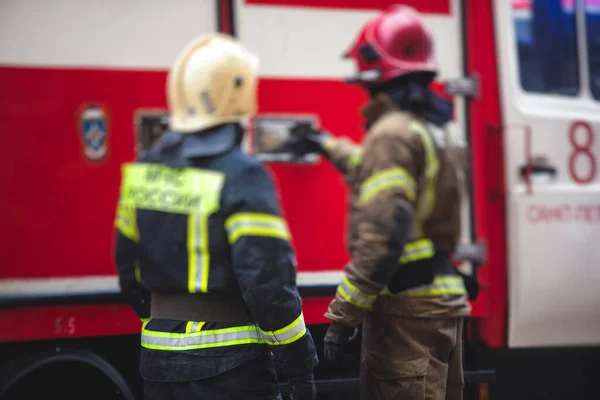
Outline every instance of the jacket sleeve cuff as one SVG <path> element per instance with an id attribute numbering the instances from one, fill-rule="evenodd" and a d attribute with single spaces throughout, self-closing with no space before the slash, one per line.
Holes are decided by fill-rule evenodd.
<path id="1" fill-rule="evenodd" d="M 369 309 L 360 308 L 347 301 L 336 294 L 335 299 L 330 304 L 327 311 L 324 316 L 330 320 L 346 326 L 355 328 L 359 326 Z"/>
<path id="2" fill-rule="evenodd" d="M 334 138 L 332 137 L 327 139 L 323 145 L 329 159 L 339 171 L 345 174 L 356 164 L 360 163 L 361 149 L 359 146 L 352 143 L 347 139 L 343 138 Z"/>

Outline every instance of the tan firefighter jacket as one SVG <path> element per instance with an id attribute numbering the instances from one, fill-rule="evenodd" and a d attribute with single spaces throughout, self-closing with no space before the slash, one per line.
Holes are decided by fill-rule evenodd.
<path id="1" fill-rule="evenodd" d="M 467 316 L 471 311 L 462 279 L 453 268 L 435 276 L 433 282 L 392 294 L 385 286 L 370 279 L 375 275 L 378 261 L 386 252 L 395 221 L 394 215 L 399 203 L 413 214 L 413 226 L 399 263 L 405 264 L 433 257 L 436 252 L 452 253 L 457 245 L 461 230 L 460 210 L 461 206 L 461 186 L 464 174 L 456 158 L 450 156 L 452 149 L 438 146 L 424 122 L 411 113 L 399 111 L 388 95 L 382 94 L 374 98 L 363 111 L 370 128 L 361 147 L 344 138 L 332 139 L 324 144 L 329 157 L 337 168 L 345 174 L 346 182 L 351 185 L 348 240 L 351 261 L 345 270 L 335 297 L 325 315 L 328 319 L 350 326 L 357 326 L 367 311 L 378 310 L 396 316 L 433 317 Z"/>

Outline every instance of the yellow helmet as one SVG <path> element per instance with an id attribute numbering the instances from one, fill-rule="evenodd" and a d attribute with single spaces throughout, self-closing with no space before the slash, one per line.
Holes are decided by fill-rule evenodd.
<path id="1" fill-rule="evenodd" d="M 258 58 L 247 50 L 237 41 L 228 35 L 213 33 L 197 38 L 187 45 L 180 53 L 168 74 L 167 83 L 167 98 L 170 115 L 170 129 L 176 132 L 192 133 L 204 130 L 227 122 L 240 122 L 255 113 L 257 109 L 257 78 Z"/>

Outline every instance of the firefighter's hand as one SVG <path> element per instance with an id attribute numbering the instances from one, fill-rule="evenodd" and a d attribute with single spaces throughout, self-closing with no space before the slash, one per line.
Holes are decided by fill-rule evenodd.
<path id="1" fill-rule="evenodd" d="M 316 400 L 316 388 L 314 382 L 314 374 L 304 376 L 294 377 L 289 378 L 288 382 L 290 383 L 291 391 L 290 400 Z"/>
<path id="2" fill-rule="evenodd" d="M 306 135 L 305 138 L 309 152 L 314 152 L 326 155 L 328 154 L 327 150 L 328 146 L 327 145 L 331 142 L 332 138 L 328 133 L 324 132 L 313 132 Z"/>
<path id="3" fill-rule="evenodd" d="M 358 330 L 354 328 L 345 326 L 335 322 L 332 322 L 327 331 L 324 338 L 324 351 L 325 359 L 334 362 L 340 360 L 348 344 L 355 339 Z"/>
<path id="4" fill-rule="evenodd" d="M 319 153 L 327 156 L 327 148 L 330 147 L 333 140 L 331 135 L 324 131 L 317 131 L 313 129 L 305 123 L 300 123 L 292 128 L 291 132 L 294 138 L 295 145 L 300 152 L 307 153 Z"/>

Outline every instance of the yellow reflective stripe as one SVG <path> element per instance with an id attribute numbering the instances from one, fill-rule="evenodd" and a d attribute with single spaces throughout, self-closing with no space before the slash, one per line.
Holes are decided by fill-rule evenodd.
<path id="1" fill-rule="evenodd" d="M 200 332 L 205 323 L 206 322 L 195 322 L 196 326 L 192 326 L 193 331 L 196 332 Z"/>
<path id="2" fill-rule="evenodd" d="M 419 239 L 405 244 L 403 249 L 403 253 L 399 260 L 400 264 L 405 264 L 411 262 L 427 259 L 433 257 L 435 253 L 435 249 L 433 243 L 430 239 L 425 238 L 423 239 Z"/>
<path id="3" fill-rule="evenodd" d="M 415 120 L 410 125 L 410 129 L 418 133 L 422 140 L 425 150 L 426 163 L 425 172 L 425 185 L 423 191 L 420 196 L 416 212 L 417 215 L 419 231 L 422 231 L 422 225 L 429 217 L 433 209 L 435 202 L 435 189 L 440 166 L 436 147 L 431 136 L 422 124 Z"/>
<path id="4" fill-rule="evenodd" d="M 208 248 L 208 215 L 204 214 L 192 214 L 188 215 L 187 230 L 188 272 L 188 292 L 193 293 L 201 292 L 204 293 L 208 292 L 208 286 L 210 263 L 210 256 Z"/>
<path id="5" fill-rule="evenodd" d="M 291 343 L 303 337 L 306 332 L 306 328 L 302 312 L 293 322 L 282 328 L 278 330 L 274 331 L 261 331 L 261 333 L 265 338 L 271 345 L 283 345 Z"/>
<path id="6" fill-rule="evenodd" d="M 208 292 L 209 265 L 208 239 L 208 218 L 219 210 L 221 192 L 225 179 L 225 175 L 218 172 L 193 168 L 172 168 L 164 165 L 147 163 L 127 163 L 122 168 L 122 179 L 119 209 L 128 210 L 143 209 L 188 215 L 187 232 L 188 268 L 188 289 L 190 293 L 203 292 Z"/>
<path id="7" fill-rule="evenodd" d="M 338 286 L 337 290 L 337 294 L 338 294 L 344 299 L 357 307 L 363 309 L 367 309 L 371 307 L 358 302 L 353 299 L 346 291 L 342 286 Z"/>
<path id="8" fill-rule="evenodd" d="M 303 316 L 301 314 L 297 319 L 282 329 L 272 332 L 262 331 L 254 325 L 201 331 L 204 322 L 187 322 L 186 327 L 186 333 L 176 333 L 153 331 L 146 329 L 142 330 L 142 346 L 149 349 L 160 350 L 189 350 L 231 346 L 256 343 L 255 344 L 283 345 L 291 343 L 303 337 L 306 332 Z"/>
<path id="9" fill-rule="evenodd" d="M 225 178 L 224 173 L 194 168 L 172 168 L 164 165 L 147 163 L 127 163 L 122 168 L 122 179 L 120 199 L 119 205 L 127 207 L 183 214 L 202 213 L 210 214 L 216 212 L 219 208 L 220 197 Z"/>
<path id="10" fill-rule="evenodd" d="M 217 334 L 233 333 L 248 332 L 259 332 L 258 326 L 254 325 L 244 325 L 235 327 L 207 330 L 188 334 L 184 333 L 178 333 L 155 331 L 147 330 L 144 334 L 149 337 L 161 338 L 180 339 L 184 339 L 188 338 L 197 337 L 209 336 Z"/>
<path id="11" fill-rule="evenodd" d="M 291 237 L 286 223 L 283 219 L 275 215 L 256 213 L 236 213 L 227 218 L 225 224 L 228 234 L 230 244 L 234 244 L 241 236 L 254 236 L 273 237 L 287 240 Z"/>
<path id="12" fill-rule="evenodd" d="M 359 200 L 363 202 L 367 201 L 374 197 L 382 191 L 392 188 L 399 188 L 403 190 L 409 200 L 414 201 L 415 197 L 416 183 L 414 179 L 406 169 L 399 167 L 394 167 L 376 173 L 372 175 L 361 185 L 360 190 Z"/>
<path id="13" fill-rule="evenodd" d="M 178 351 L 187 350 L 192 350 L 248 344 L 266 344 L 267 340 L 263 338 L 258 328 L 252 324 L 246 326 L 202 331 L 183 334 L 179 333 L 173 333 L 144 330 L 141 336 L 141 343 L 143 347 L 155 350 L 174 350 Z"/>
<path id="14" fill-rule="evenodd" d="M 369 309 L 375 301 L 377 294 L 368 294 L 361 291 L 353 284 L 349 280 L 345 274 L 340 284 L 337 289 L 337 293 L 343 298 L 347 301 L 359 308 L 364 309 Z"/>
<path id="15" fill-rule="evenodd" d="M 134 264 L 134 275 L 136 282 L 140 283 L 141 281 L 141 272 L 140 267 L 138 262 L 136 261 Z"/>
<path id="16" fill-rule="evenodd" d="M 424 285 L 398 293 L 397 295 L 413 297 L 428 297 L 448 295 L 467 295 L 463 280 L 460 276 L 452 275 L 436 275 L 432 284 Z"/>
<path id="17" fill-rule="evenodd" d="M 203 326 L 204 326 L 205 322 L 201 322 L 189 321 L 186 324 L 186 333 L 199 332 Z"/>
<path id="18" fill-rule="evenodd" d="M 133 241 L 139 244 L 140 237 L 137 225 L 136 216 L 137 213 L 135 207 L 127 207 L 120 205 L 117 208 L 117 213 L 115 221 L 115 226 L 119 231 L 123 235 Z"/>
<path id="19" fill-rule="evenodd" d="M 355 168 L 361 164 L 362 160 L 362 156 L 363 152 L 362 148 L 356 148 L 351 154 L 348 160 L 348 170 Z"/>

